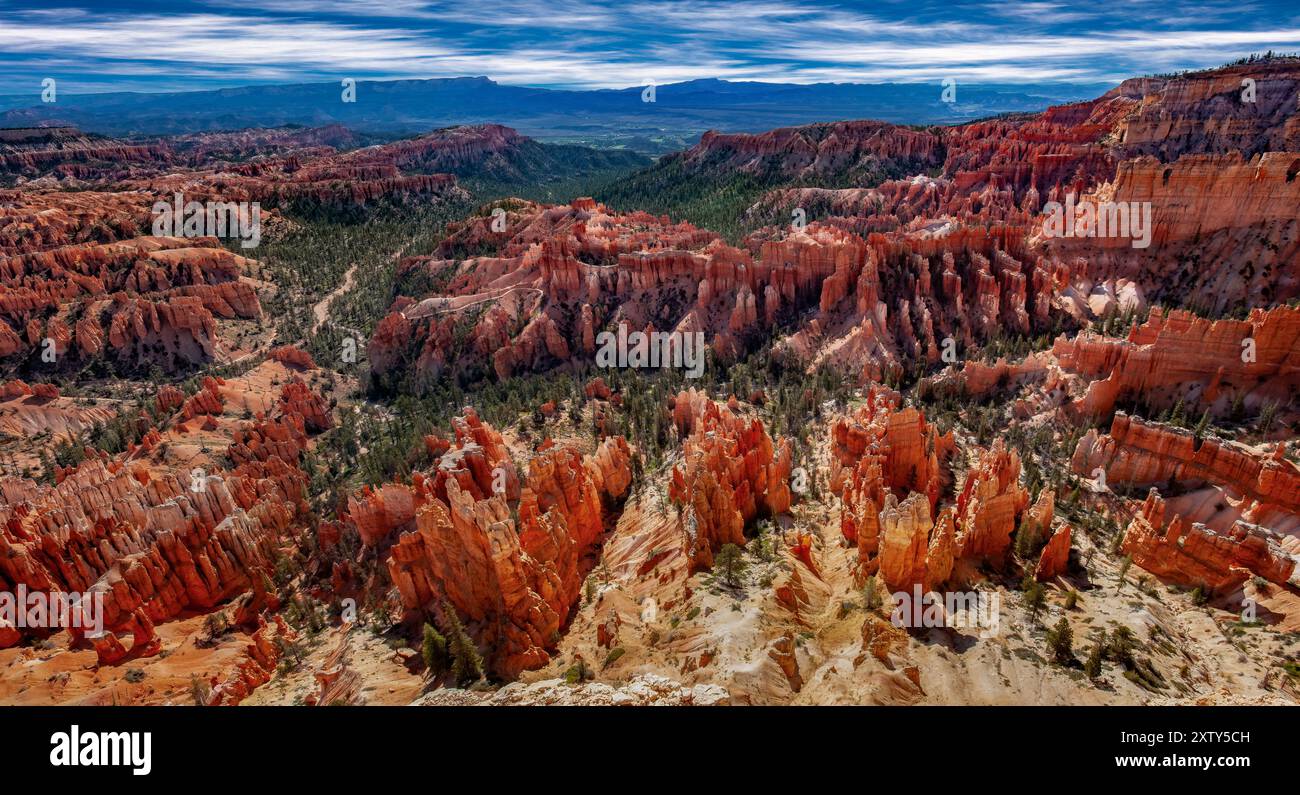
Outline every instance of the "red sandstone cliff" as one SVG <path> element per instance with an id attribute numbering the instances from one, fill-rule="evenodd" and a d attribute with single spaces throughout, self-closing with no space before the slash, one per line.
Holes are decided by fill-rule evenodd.
<path id="1" fill-rule="evenodd" d="M 508 678 L 548 662 L 556 633 L 578 596 L 590 555 L 604 532 L 602 500 L 620 497 L 630 477 L 626 442 L 608 439 L 594 458 L 586 459 L 571 446 L 547 446 L 532 459 L 520 486 L 499 435 L 469 411 L 456 425 L 456 445 L 444 454 L 432 479 L 417 473 L 410 487 L 394 484 L 350 502 L 349 513 L 366 543 L 378 543 L 392 531 L 401 530 L 390 551 L 386 567 L 408 611 L 454 609 L 471 630 L 495 673 Z"/>
<path id="2" fill-rule="evenodd" d="M 10 590 L 21 584 L 34 591 L 71 591 L 103 595 L 105 636 L 91 639 L 103 664 L 113 664 L 128 655 L 145 656 L 158 652 L 153 627 L 188 610 L 208 610 L 246 590 L 258 588 L 277 558 L 276 545 L 306 510 L 307 476 L 297 465 L 306 437 L 291 445 L 249 447 L 250 439 L 266 437 L 271 427 L 304 427 L 299 409 L 321 398 L 301 395 L 301 382 L 285 386 L 286 394 L 273 416 L 235 434 L 227 455 L 238 464 L 231 470 L 177 472 L 149 463 L 144 446 L 112 459 L 103 453 L 61 473 L 55 486 L 37 486 L 32 480 L 0 478 L 0 589 Z M 118 638 L 127 633 L 135 639 L 129 649 Z"/>
<path id="3" fill-rule="evenodd" d="M 773 516 L 787 511 L 791 502 L 790 480 L 792 461 L 789 441 L 771 439 L 759 419 L 746 420 L 692 389 L 678 394 L 672 414 L 680 431 L 689 434 L 683 443 L 683 463 L 672 470 L 668 497 L 681 508 L 680 519 L 692 567 L 710 568 L 714 553 L 726 543 L 745 545 L 744 527 L 761 513 Z"/>

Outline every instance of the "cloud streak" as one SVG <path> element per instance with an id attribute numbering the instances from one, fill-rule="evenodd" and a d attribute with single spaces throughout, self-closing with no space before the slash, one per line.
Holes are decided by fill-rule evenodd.
<path id="1" fill-rule="evenodd" d="M 1300 51 L 1300 12 L 1273 2 L 1132 2 L 1117 9 L 1044 0 L 983 4 L 960 1 L 877 2 L 869 12 L 836 2 L 636 0 L 621 6 L 578 0 L 501 0 L 486 6 L 461 2 L 265 0 L 255 5 L 182 0 L 165 16 L 140 3 L 110 3 L 91 11 L 76 4 L 35 9 L 0 2 L 0 77 L 19 91 L 34 90 L 44 76 L 56 76 L 67 90 L 141 89 L 170 90 L 268 82 L 486 75 L 504 83 L 552 87 L 611 88 L 703 78 L 784 82 L 932 81 L 948 77 L 986 82 L 1036 81 L 1113 82 L 1129 75 L 1218 65 L 1255 50 Z"/>

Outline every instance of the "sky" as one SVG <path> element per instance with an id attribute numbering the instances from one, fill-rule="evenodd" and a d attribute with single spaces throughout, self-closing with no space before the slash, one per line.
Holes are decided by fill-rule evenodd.
<path id="1" fill-rule="evenodd" d="M 950 78 L 970 83 L 1116 82 L 1130 76 L 1217 66 L 1256 51 L 1300 52 L 1300 3 L 1244 0 L 1131 0 L 1127 2 L 1032 0 L 980 3 L 957 0 L 878 0 L 858 3 L 779 0 L 630 0 L 608 3 L 585 0 L 304 0 L 128 2 L 0 2 L 0 94 L 37 93 L 44 78 L 56 78 L 60 91 L 75 93 L 112 90 L 174 91 L 270 83 L 467 76 L 486 76 L 505 84 L 573 88 L 619 88 L 703 78 L 781 82 L 932 82 Z"/>

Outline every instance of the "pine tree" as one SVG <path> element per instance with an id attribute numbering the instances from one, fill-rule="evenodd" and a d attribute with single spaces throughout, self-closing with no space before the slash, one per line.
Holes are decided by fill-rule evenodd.
<path id="1" fill-rule="evenodd" d="M 1193 436 L 1198 441 L 1204 438 L 1210 422 L 1210 410 L 1207 408 L 1203 413 L 1194 430 Z"/>
<path id="2" fill-rule="evenodd" d="M 430 675 L 436 677 L 446 672 L 448 666 L 446 638 L 427 622 L 423 627 L 423 658 Z"/>
<path id="3" fill-rule="evenodd" d="M 1102 667 L 1103 647 L 1101 642 L 1097 642 L 1090 651 L 1084 666 L 1085 674 L 1091 679 L 1095 679 L 1099 677 L 1101 673 Z"/>
<path id="4" fill-rule="evenodd" d="M 728 586 L 735 587 L 739 584 L 739 579 L 748 565 L 744 559 L 739 547 L 733 543 L 727 543 L 720 549 L 715 557 L 715 565 L 722 573 L 724 581 Z"/>
<path id="5" fill-rule="evenodd" d="M 1038 612 L 1042 607 L 1046 600 L 1044 588 L 1032 575 L 1027 574 L 1022 581 L 1022 586 L 1025 596 L 1026 606 L 1029 608 L 1031 620 L 1036 622 Z"/>
<path id="6" fill-rule="evenodd" d="M 445 602 L 443 602 L 443 613 L 449 626 L 448 639 L 448 649 L 450 653 L 451 663 L 450 669 L 452 680 L 456 685 L 483 679 L 483 661 L 476 646 L 465 629 L 454 608 Z"/>
<path id="7" fill-rule="evenodd" d="M 1127 555 L 1122 559 L 1120 566 L 1117 583 L 1117 592 L 1121 589 L 1125 583 L 1126 576 L 1131 566 L 1132 562 L 1131 556 Z"/>
<path id="8" fill-rule="evenodd" d="M 1175 404 L 1172 410 L 1169 420 L 1169 424 L 1179 427 L 1183 427 L 1185 423 L 1184 414 L 1184 400 L 1180 397 Z"/>
<path id="9" fill-rule="evenodd" d="M 1107 651 L 1110 658 L 1127 668 L 1131 668 L 1133 664 L 1133 649 L 1136 643 L 1136 639 L 1132 631 L 1126 625 L 1113 628 Z"/>
<path id="10" fill-rule="evenodd" d="M 1062 617 L 1047 634 L 1047 641 L 1050 652 L 1057 663 L 1064 665 L 1068 664 L 1074 660 L 1072 645 L 1073 636 L 1071 627 L 1067 619 Z"/>
<path id="11" fill-rule="evenodd" d="M 1037 523 L 1026 517 L 1021 521 L 1020 526 L 1016 534 L 1015 547 L 1015 554 L 1022 560 L 1030 560 L 1037 550 L 1039 542 L 1039 534 Z"/>
<path id="12" fill-rule="evenodd" d="M 1234 395 L 1229 412 L 1229 416 L 1233 421 L 1240 422 L 1244 415 L 1243 409 L 1244 405 L 1244 393 L 1238 390 Z"/>

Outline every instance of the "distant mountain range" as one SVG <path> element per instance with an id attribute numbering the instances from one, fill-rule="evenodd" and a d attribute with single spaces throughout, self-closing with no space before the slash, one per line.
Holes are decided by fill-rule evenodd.
<path id="1" fill-rule="evenodd" d="M 807 85 L 700 80 L 656 86 L 652 102 L 643 101 L 644 87 L 615 90 L 559 90 L 503 85 L 484 77 L 357 82 L 354 102 L 344 102 L 342 84 L 328 83 L 260 86 L 174 93 L 59 94 L 57 103 L 43 104 L 33 95 L 0 96 L 0 127 L 72 124 L 83 130 L 115 136 L 146 136 L 293 124 L 316 126 L 340 123 L 360 132 L 407 135 L 453 125 L 490 122 L 508 125 L 538 140 L 629 148 L 655 155 L 694 144 L 703 131 L 751 132 L 816 122 L 867 118 L 909 124 L 953 123 L 1002 113 L 1040 110 L 1050 105 L 1093 97 L 1112 86 L 1095 84 L 957 85 L 955 102 L 942 102 L 943 87 L 938 84 L 866 84 L 824 83 Z"/>

